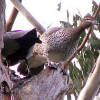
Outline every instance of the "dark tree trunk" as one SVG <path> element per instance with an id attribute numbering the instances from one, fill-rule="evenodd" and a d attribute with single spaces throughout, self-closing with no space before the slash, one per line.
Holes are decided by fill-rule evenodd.
<path id="1" fill-rule="evenodd" d="M 12 86 L 12 82 L 10 80 L 7 70 L 6 69 L 8 68 L 4 68 L 6 67 L 2 65 L 1 60 L 1 59 L 0 60 L 0 100 L 10 100 L 11 99 L 10 96 L 10 89 Z M 0 58 L 1 58 L 1 49 L 3 48 L 3 35 L 5 32 L 5 0 L 0 0 Z"/>
<path id="2" fill-rule="evenodd" d="M 0 50 L 3 46 L 3 35 L 5 32 L 5 0 L 0 0 Z"/>

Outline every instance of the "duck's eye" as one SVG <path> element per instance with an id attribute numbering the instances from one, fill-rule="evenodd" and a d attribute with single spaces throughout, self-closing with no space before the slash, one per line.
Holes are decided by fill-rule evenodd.
<path id="1" fill-rule="evenodd" d="M 86 20 L 92 20 L 89 18 L 83 18 Z"/>
<path id="2" fill-rule="evenodd" d="M 92 20 L 89 18 L 85 19 L 88 20 Z"/>

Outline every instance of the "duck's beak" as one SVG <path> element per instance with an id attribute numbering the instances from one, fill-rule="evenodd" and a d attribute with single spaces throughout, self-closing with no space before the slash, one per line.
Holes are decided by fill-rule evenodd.
<path id="1" fill-rule="evenodd" d="M 99 25 L 99 24 L 95 19 L 92 23 L 95 25 Z"/>

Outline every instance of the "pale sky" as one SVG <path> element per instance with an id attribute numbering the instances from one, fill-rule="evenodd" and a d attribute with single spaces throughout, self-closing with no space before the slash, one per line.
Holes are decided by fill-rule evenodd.
<path id="1" fill-rule="evenodd" d="M 67 20 L 66 13 L 67 9 L 69 11 L 71 16 L 74 14 L 78 13 L 78 10 L 82 15 L 83 16 L 87 14 L 87 13 L 91 13 L 91 8 L 92 0 L 22 0 L 23 5 L 24 5 L 31 14 L 46 28 L 50 25 L 53 26 L 57 26 L 59 25 L 59 21 L 65 21 Z M 33 28 L 33 27 L 26 19 L 21 13 L 19 13 L 16 20 L 14 25 L 13 30 L 21 29 L 25 30 Z M 7 4 L 6 9 L 6 17 L 8 18 L 12 8 L 12 3 L 11 5 L 10 0 L 5 0 L 7 1 L 6 4 Z M 57 4 L 61 1 L 62 3 L 62 8 L 60 12 L 58 11 L 57 10 L 57 6 L 58 8 Z M 100 1 L 100 0 L 95 0 L 99 5 Z M 71 18 L 70 21 L 72 20 Z"/>

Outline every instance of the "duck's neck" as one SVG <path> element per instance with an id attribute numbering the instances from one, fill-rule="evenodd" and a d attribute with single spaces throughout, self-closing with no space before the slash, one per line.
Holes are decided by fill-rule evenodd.
<path id="1" fill-rule="evenodd" d="M 76 32 L 76 33 L 81 34 L 82 32 L 83 31 L 87 28 L 91 26 L 91 23 L 87 22 L 83 22 L 85 23 L 81 23 L 78 27 L 75 28 Z"/>
<path id="2" fill-rule="evenodd" d="M 80 35 L 84 30 L 90 26 L 91 26 L 91 23 L 89 23 L 83 22 L 85 23 L 81 23 L 78 27 L 73 28 L 73 32 L 74 31 L 72 35 L 73 38 L 72 39 L 76 41 L 80 36 Z"/>

